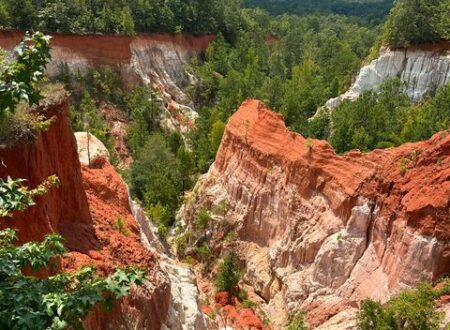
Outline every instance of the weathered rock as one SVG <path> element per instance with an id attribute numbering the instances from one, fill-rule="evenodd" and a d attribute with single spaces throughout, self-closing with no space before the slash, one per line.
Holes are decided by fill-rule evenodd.
<path id="1" fill-rule="evenodd" d="M 168 312 L 167 321 L 163 324 L 161 329 L 180 330 L 188 330 L 192 329 L 201 330 L 207 329 L 208 321 L 200 309 L 199 298 L 199 293 L 193 272 L 188 267 L 177 262 L 170 254 L 170 249 L 158 237 L 157 230 L 138 203 L 129 198 L 129 202 L 134 216 L 140 227 L 141 237 L 142 242 L 146 248 L 159 254 L 162 260 L 161 266 L 170 281 L 170 302 Z"/>
<path id="2" fill-rule="evenodd" d="M 109 160 L 109 152 L 102 142 L 98 138 L 91 134 L 86 132 L 76 132 L 74 134 L 76 139 L 77 147 L 80 163 L 83 165 L 89 165 L 94 162 L 99 158 L 105 158 Z"/>
<path id="3" fill-rule="evenodd" d="M 350 88 L 346 93 L 328 101 L 325 106 L 330 109 L 334 109 L 344 100 L 356 100 L 362 92 L 369 90 L 377 90 L 383 82 L 390 78 L 399 77 L 405 85 L 405 93 L 414 101 L 421 101 L 425 95 L 435 91 L 438 87 L 443 86 L 450 82 L 450 43 L 443 42 L 439 44 L 405 49 L 396 49 L 382 48 L 380 52 L 380 56 L 369 64 L 363 67 Z"/>
<path id="4" fill-rule="evenodd" d="M 123 80 L 130 86 L 142 83 L 152 86 L 159 91 L 163 98 L 163 125 L 168 128 L 175 128 L 184 133 L 192 126 L 197 114 L 193 109 L 193 104 L 184 89 L 196 79 L 186 71 L 186 67 L 192 57 L 205 50 L 215 37 L 211 35 L 201 36 L 194 36 L 186 34 L 176 35 L 162 34 L 140 35 L 133 37 L 114 35 L 72 35 L 52 34 L 52 61 L 47 67 L 47 74 L 52 77 L 59 73 L 62 65 L 66 65 L 73 73 L 84 72 L 91 68 L 96 68 L 106 65 L 117 67 L 121 73 Z M 18 44 L 23 33 L 19 32 L 0 31 L 0 47 L 10 51 Z"/>
<path id="5" fill-rule="evenodd" d="M 384 301 L 399 290 L 415 285 L 423 276 L 432 281 L 450 272 L 450 132 L 442 132 L 425 142 L 406 144 L 397 148 L 375 151 L 365 154 L 353 151 L 341 156 L 337 155 L 326 141 L 314 141 L 311 149 L 302 136 L 288 131 L 281 116 L 267 110 L 261 102 L 249 99 L 230 119 L 214 164 L 196 185 L 193 196 L 183 208 L 183 220 L 189 225 L 200 207 L 211 208 L 224 198 L 231 206 L 226 219 L 237 227 L 238 241 L 233 244 L 236 254 L 249 266 L 245 278 L 269 301 L 266 307 L 268 314 L 279 314 L 278 308 L 285 308 L 289 314 L 302 309 L 308 313 L 308 320 L 313 327 L 323 325 L 335 315 L 333 328 L 350 327 L 352 323 L 344 317 L 363 299 L 368 297 Z M 277 290 L 267 290 L 269 277 L 280 282 L 283 298 L 280 302 Z M 407 162 L 406 174 L 399 165 L 399 161 Z M 261 255 L 266 256 L 267 262 L 258 261 Z"/>
<path id="6" fill-rule="evenodd" d="M 30 208 L 25 212 L 18 212 L 13 219 L 1 219 L 0 228 L 11 227 L 17 230 L 20 242 L 27 242 L 33 240 L 42 240 L 45 235 L 51 232 L 61 232 L 69 245 L 73 241 L 72 232 L 78 232 L 81 240 L 92 240 L 92 220 L 89 210 L 89 206 L 84 191 L 77 151 L 76 141 L 73 134 L 68 117 L 69 106 L 66 96 L 59 97 L 57 103 L 49 105 L 44 111 L 48 119 L 55 116 L 55 120 L 47 131 L 43 133 L 38 133 L 32 142 L 22 141 L 0 150 L 0 178 L 4 179 L 8 176 L 25 179 L 28 186 L 34 188 L 51 175 L 57 175 L 62 184 L 56 189 L 52 189 L 45 195 L 37 199 L 37 205 Z"/>

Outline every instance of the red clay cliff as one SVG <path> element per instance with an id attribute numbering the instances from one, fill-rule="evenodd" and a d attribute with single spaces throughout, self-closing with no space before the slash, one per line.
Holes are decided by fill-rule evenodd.
<path id="1" fill-rule="evenodd" d="M 139 229 L 130 209 L 127 186 L 106 159 L 100 159 L 96 161 L 94 168 L 81 167 L 77 152 L 76 141 L 70 126 L 67 97 L 62 96 L 59 102 L 52 104 L 45 109 L 45 114 L 49 119 L 54 115 L 56 119 L 47 131 L 40 133 L 30 142 L 23 142 L 0 149 L 0 178 L 4 179 L 8 176 L 26 179 L 26 184 L 33 188 L 50 175 L 57 175 L 61 183 L 59 187 L 52 188 L 49 193 L 37 199 L 36 205 L 23 212 L 16 212 L 13 218 L 1 218 L 0 229 L 11 227 L 17 230 L 20 242 L 39 241 L 46 235 L 52 233 L 60 233 L 65 239 L 65 244 L 69 251 L 61 261 L 62 271 L 74 271 L 83 265 L 95 265 L 100 275 L 111 274 L 117 267 L 138 266 L 147 270 L 145 286 L 132 289 L 131 295 L 120 301 L 111 312 L 105 312 L 100 307 L 95 309 L 86 320 L 85 325 L 88 329 L 117 329 L 132 324 L 138 329 L 159 329 L 166 319 L 170 298 L 170 286 L 167 278 L 159 266 L 158 256 L 148 251 L 141 243 Z M 120 217 L 124 222 L 124 231 L 118 232 L 116 224 Z"/>
<path id="2" fill-rule="evenodd" d="M 282 116 L 270 111 L 259 100 L 247 100 L 228 122 L 215 162 L 208 173 L 200 179 L 189 202 L 184 206 L 183 217 L 188 224 L 192 223 L 197 210 L 202 207 L 213 209 L 224 199 L 231 207 L 224 220 L 237 232 L 237 239 L 231 247 L 245 264 L 246 272 L 244 279 L 267 303 L 264 308 L 277 329 L 287 322 L 287 315 L 302 310 L 307 312 L 310 325 L 318 329 L 353 329 L 358 304 L 366 297 L 383 301 L 400 290 L 416 284 L 423 277 L 433 281 L 450 273 L 450 133 L 446 131 L 437 134 L 427 141 L 407 144 L 394 148 L 363 153 L 354 151 L 338 156 L 326 141 L 308 140 L 286 128 Z M 220 251 L 221 241 L 212 242 Z"/>

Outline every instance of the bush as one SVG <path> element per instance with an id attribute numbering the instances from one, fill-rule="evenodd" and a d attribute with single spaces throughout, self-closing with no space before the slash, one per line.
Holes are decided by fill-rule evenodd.
<path id="1" fill-rule="evenodd" d="M 195 252 L 198 256 L 201 262 L 205 263 L 207 267 L 208 266 L 209 266 L 213 260 L 213 256 L 209 247 L 206 243 L 204 243 L 200 246 L 195 248 Z"/>
<path id="2" fill-rule="evenodd" d="M 119 216 L 113 226 L 113 229 L 116 230 L 125 236 L 128 236 L 129 232 L 126 228 L 126 224 L 124 218 L 120 216 Z"/>
<path id="3" fill-rule="evenodd" d="M 215 286 L 218 291 L 225 291 L 232 295 L 236 295 L 236 288 L 238 284 L 239 280 L 239 269 L 236 262 L 236 258 L 231 252 L 227 252 L 224 257 L 219 267 L 218 273 L 217 273 L 215 281 Z"/>
<path id="4" fill-rule="evenodd" d="M 201 208 L 198 212 L 195 219 L 194 225 L 197 230 L 204 230 L 207 226 L 208 224 L 211 220 L 211 216 L 208 210 L 204 208 Z"/>
<path id="5" fill-rule="evenodd" d="M 297 313 L 290 321 L 289 325 L 287 326 L 286 330 L 308 330 L 308 328 L 305 324 L 305 313 L 301 311 L 302 312 Z"/>
<path id="6" fill-rule="evenodd" d="M 358 316 L 358 329 L 363 330 L 402 329 L 412 329 L 435 330 L 441 329 L 443 317 L 442 313 L 437 310 L 436 302 L 436 298 L 445 291 L 434 290 L 431 284 L 423 282 L 418 285 L 417 290 L 407 290 L 395 296 L 383 306 L 379 303 L 369 299 L 365 300 L 362 304 Z"/>

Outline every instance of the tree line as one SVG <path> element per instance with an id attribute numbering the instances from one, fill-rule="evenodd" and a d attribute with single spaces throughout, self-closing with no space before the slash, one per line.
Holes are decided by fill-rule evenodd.
<path id="1" fill-rule="evenodd" d="M 384 30 L 383 39 L 386 43 L 395 47 L 407 47 L 425 43 L 430 43 L 450 39 L 450 0 L 397 0 L 389 16 Z"/>
<path id="2" fill-rule="evenodd" d="M 112 0 L 25 0 L 21 1 L 11 0 L 0 0 L 0 27 L 27 30 L 32 29 L 50 32 L 82 34 L 91 33 L 110 33 L 132 35 L 138 32 L 161 32 L 176 33 L 187 32 L 196 34 L 213 33 L 221 32 L 231 39 L 236 29 L 235 20 L 241 6 L 240 0 Z"/>

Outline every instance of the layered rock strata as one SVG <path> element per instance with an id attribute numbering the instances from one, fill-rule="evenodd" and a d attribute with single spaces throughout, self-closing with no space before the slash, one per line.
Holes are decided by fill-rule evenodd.
<path id="1" fill-rule="evenodd" d="M 307 312 L 310 325 L 320 329 L 350 329 L 355 326 L 354 319 L 358 305 L 365 297 L 384 301 L 400 290 L 413 286 L 422 278 L 434 281 L 450 272 L 450 132 L 441 132 L 425 142 L 406 144 L 397 148 L 378 150 L 365 154 L 354 150 L 344 155 L 337 155 L 326 141 L 308 140 L 286 128 L 282 116 L 270 111 L 259 101 L 249 99 L 230 119 L 214 164 L 199 181 L 184 207 L 182 216 L 189 229 L 195 218 L 197 210 L 204 207 L 214 211 L 221 202 L 229 206 L 226 215 L 214 214 L 214 221 L 228 223 L 215 228 L 235 228 L 237 239 L 230 245 L 246 266 L 245 280 L 267 302 L 266 309 L 276 329 L 281 328 L 287 316 L 301 309 Z M 223 248 L 223 238 L 226 232 L 209 234 L 210 244 Z"/>
<path id="2" fill-rule="evenodd" d="M 415 102 L 420 101 L 428 94 L 433 93 L 436 89 L 449 83 L 450 81 L 450 42 L 443 42 L 435 45 L 427 45 L 406 49 L 396 49 L 382 48 L 379 57 L 361 69 L 353 84 L 347 92 L 333 99 L 329 100 L 326 104 L 326 108 L 333 109 L 345 100 L 356 100 L 364 91 L 371 90 L 377 90 L 383 82 L 390 78 L 398 77 L 405 84 L 404 89 L 407 95 Z"/>
<path id="3" fill-rule="evenodd" d="M 183 34 L 174 36 L 165 34 L 139 35 L 135 37 L 112 35 L 72 35 L 52 34 L 52 60 L 47 69 L 47 75 L 56 76 L 60 72 L 63 65 L 67 65 L 72 73 L 85 72 L 91 68 L 98 68 L 106 65 L 118 68 L 124 81 L 130 86 L 143 83 L 153 87 L 159 91 L 163 98 L 162 107 L 165 112 L 161 124 L 170 129 L 177 129 L 185 133 L 193 124 L 197 114 L 193 109 L 193 105 L 188 95 L 184 92 L 187 86 L 195 82 L 195 78 L 187 72 L 186 68 L 191 58 L 205 50 L 214 38 L 213 36 L 194 36 Z M 10 51 L 19 43 L 23 33 L 19 32 L 0 31 L 0 47 Z"/>

